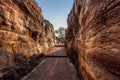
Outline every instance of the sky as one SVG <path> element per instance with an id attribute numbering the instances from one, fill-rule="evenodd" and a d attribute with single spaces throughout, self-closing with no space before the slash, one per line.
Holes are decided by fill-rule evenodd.
<path id="1" fill-rule="evenodd" d="M 42 13 L 45 19 L 49 20 L 53 25 L 53 26 L 55 30 L 59 28 L 60 27 L 65 27 L 66 29 L 67 25 L 67 19 L 68 15 L 70 12 L 70 11 L 72 8 L 74 0 L 36 0 L 36 1 L 38 4 L 42 9 Z"/>

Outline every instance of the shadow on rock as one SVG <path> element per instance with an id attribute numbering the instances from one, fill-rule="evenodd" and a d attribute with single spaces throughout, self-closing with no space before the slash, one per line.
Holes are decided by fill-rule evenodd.
<path id="1" fill-rule="evenodd" d="M 10 59 L 10 60 L 8 60 L 10 58 L 7 58 L 8 55 L 10 55 L 6 52 L 4 51 L 0 51 L 0 60 L 2 57 L 3 59 L 0 61 L 0 63 L 2 63 L 6 64 L 6 65 L 11 67 L 2 67 L 4 66 L 0 64 L 0 70 L 1 68 L 0 73 L 1 74 L 3 75 L 1 76 L 0 80 L 19 80 L 23 77 L 28 73 L 31 71 L 32 71 L 32 69 L 38 65 L 45 57 L 45 53 L 41 53 L 37 55 L 34 55 L 30 57 L 27 57 L 23 55 L 18 53 L 19 54 L 14 54 L 14 58 L 13 55 Z M 7 62 L 10 61 L 11 59 L 12 63 L 14 63 L 10 65 L 8 64 L 5 63 L 9 63 Z M 5 52 L 6 54 L 5 56 Z M 3 57 L 4 57 L 6 58 L 3 58 Z M 4 70 L 4 74 L 3 72 Z"/>

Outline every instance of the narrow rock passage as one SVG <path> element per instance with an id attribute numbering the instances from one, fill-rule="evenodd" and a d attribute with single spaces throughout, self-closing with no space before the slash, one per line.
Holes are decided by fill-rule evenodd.
<path id="1" fill-rule="evenodd" d="M 56 47 L 54 48 L 49 52 L 47 57 L 35 68 L 30 72 L 32 73 L 30 73 L 21 80 L 79 80 L 77 76 L 77 75 L 76 71 L 74 67 L 69 61 L 67 57 L 65 48 L 63 47 Z"/>

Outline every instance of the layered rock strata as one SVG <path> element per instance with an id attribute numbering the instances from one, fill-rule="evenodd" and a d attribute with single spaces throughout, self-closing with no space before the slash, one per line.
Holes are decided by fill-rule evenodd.
<path id="1" fill-rule="evenodd" d="M 52 24 L 48 21 L 43 18 L 41 9 L 34 0 L 0 0 L 0 77 L 4 76 L 2 75 L 6 73 L 7 73 L 8 69 L 12 67 L 12 68 L 16 66 L 17 65 L 16 62 L 20 64 L 21 65 L 28 62 L 30 57 L 34 55 L 38 55 L 42 53 L 44 53 L 48 51 L 53 47 L 54 47 L 55 39 L 54 30 Z M 4 67 L 5 66 L 7 67 Z"/>
<path id="2" fill-rule="evenodd" d="M 66 33 L 66 46 L 70 60 L 75 66 L 81 79 L 84 80 L 120 80 L 120 0 L 75 0 L 73 7 L 68 17 L 68 29 Z"/>

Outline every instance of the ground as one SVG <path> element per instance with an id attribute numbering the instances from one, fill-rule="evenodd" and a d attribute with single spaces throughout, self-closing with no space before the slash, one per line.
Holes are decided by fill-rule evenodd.
<path id="1" fill-rule="evenodd" d="M 74 66 L 70 63 L 68 57 L 67 59 L 66 51 L 64 47 L 56 47 L 51 50 L 43 61 L 39 63 L 39 65 L 35 68 L 22 79 L 23 80 L 79 80 L 77 76 L 76 70 L 75 70 Z"/>

